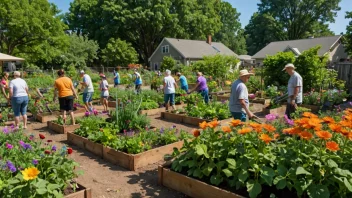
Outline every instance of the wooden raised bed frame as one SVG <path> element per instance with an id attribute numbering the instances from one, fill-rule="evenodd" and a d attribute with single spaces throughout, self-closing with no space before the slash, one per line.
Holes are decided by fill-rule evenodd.
<path id="1" fill-rule="evenodd" d="M 129 170 L 134 171 L 142 167 L 152 164 L 156 163 L 164 159 L 164 155 L 173 153 L 173 148 L 175 147 L 179 149 L 183 146 L 183 141 L 176 142 L 171 144 L 156 148 L 137 154 L 128 154 L 102 145 L 91 141 L 86 138 L 76 135 L 72 133 L 67 133 L 68 142 L 73 144 L 83 149 L 87 150 L 112 163 L 125 168 Z"/>
<path id="2" fill-rule="evenodd" d="M 41 114 L 41 113 L 34 115 L 36 120 L 42 123 L 46 123 L 46 122 L 54 120 L 60 115 L 61 115 L 61 112 L 57 111 L 55 111 L 51 113 L 45 113 L 45 115 Z M 83 108 L 82 108 L 75 110 L 74 113 L 77 114 L 81 113 L 85 113 L 85 109 Z"/>
<path id="3" fill-rule="evenodd" d="M 61 125 L 57 124 L 52 121 L 48 121 L 47 123 L 47 127 L 57 133 L 64 134 L 69 132 L 73 132 L 76 129 L 80 127 L 80 125 L 79 124 L 73 125 Z"/>
<path id="4" fill-rule="evenodd" d="M 320 106 L 312 105 L 308 105 L 302 104 L 300 107 L 306 108 L 312 110 L 310 111 L 316 113 L 319 112 L 320 108 Z"/>
<path id="5" fill-rule="evenodd" d="M 140 114 L 143 114 L 148 116 L 155 115 L 156 115 L 162 112 L 165 112 L 165 108 L 163 107 L 164 108 L 159 108 L 147 110 L 140 110 Z M 108 107 L 112 108 L 116 108 L 116 101 L 109 101 L 108 103 Z M 180 105 L 175 105 L 177 109 L 178 108 L 182 108 L 186 106 L 185 104 L 178 104 Z M 169 107 L 169 109 L 172 109 L 172 107 Z"/>
<path id="6" fill-rule="evenodd" d="M 286 106 L 284 104 L 283 106 L 273 109 L 268 109 L 264 107 L 262 112 L 267 115 L 268 114 L 273 114 L 284 115 L 286 110 Z"/>
<path id="7" fill-rule="evenodd" d="M 167 120 L 173 121 L 175 122 L 187 124 L 195 126 L 199 126 L 199 123 L 201 123 L 205 121 L 208 122 L 212 120 L 210 120 L 202 119 L 194 117 L 190 117 L 186 115 L 182 114 L 178 114 L 167 112 L 161 112 L 161 118 Z M 231 118 L 223 120 L 218 120 L 221 121 L 229 121 L 230 123 Z"/>
<path id="8" fill-rule="evenodd" d="M 161 166 L 158 167 L 158 184 L 185 194 L 190 197 L 203 198 L 207 198 L 211 197 L 218 198 L 244 198 L 244 197 L 208 184 L 204 182 L 189 177 L 179 173 L 173 171 L 169 168 L 169 164 Z"/>
<path id="9" fill-rule="evenodd" d="M 78 186 L 83 190 L 80 190 L 71 194 L 65 196 L 64 198 L 92 198 L 92 192 L 90 188 L 87 188 L 82 185 L 78 184 Z"/>

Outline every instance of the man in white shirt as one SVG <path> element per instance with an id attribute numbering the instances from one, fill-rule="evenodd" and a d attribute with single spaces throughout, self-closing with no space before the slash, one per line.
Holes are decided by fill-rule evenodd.
<path id="1" fill-rule="evenodd" d="M 166 70 L 164 80 L 164 97 L 165 107 L 167 111 L 169 106 L 169 101 L 171 105 L 174 110 L 176 109 L 175 106 L 175 93 L 177 86 L 175 79 L 171 76 L 171 72 L 170 70 Z"/>
<path id="2" fill-rule="evenodd" d="M 298 106 L 302 104 L 303 96 L 303 82 L 302 78 L 299 73 L 293 70 L 295 69 L 294 65 L 290 63 L 286 65 L 284 69 L 281 71 L 286 71 L 290 76 L 290 78 L 288 82 L 288 97 L 286 111 L 285 113 L 289 119 L 291 119 L 290 115 L 296 111 L 297 107 Z"/>
<path id="3" fill-rule="evenodd" d="M 92 98 L 94 91 L 93 83 L 92 82 L 91 77 L 87 74 L 85 74 L 84 70 L 81 70 L 80 73 L 81 78 L 83 78 L 83 81 L 81 82 L 82 88 L 84 88 L 83 94 L 83 98 L 82 98 L 85 105 L 86 112 L 87 111 L 93 112 Z"/>

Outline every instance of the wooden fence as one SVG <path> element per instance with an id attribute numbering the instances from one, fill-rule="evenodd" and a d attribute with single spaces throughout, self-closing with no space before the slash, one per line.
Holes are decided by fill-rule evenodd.
<path id="1" fill-rule="evenodd" d="M 334 69 L 338 72 L 338 79 L 340 79 L 346 81 L 346 86 L 350 89 L 352 89 L 352 63 L 338 63 L 334 65 L 333 68 Z"/>

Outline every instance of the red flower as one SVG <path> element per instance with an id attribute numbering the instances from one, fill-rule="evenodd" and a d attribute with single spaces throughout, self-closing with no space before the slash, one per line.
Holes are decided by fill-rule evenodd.
<path id="1" fill-rule="evenodd" d="M 47 140 L 47 142 L 52 142 L 52 140 Z"/>
<path id="2" fill-rule="evenodd" d="M 50 154 L 51 152 L 49 150 L 45 150 L 45 154 Z"/>
<path id="3" fill-rule="evenodd" d="M 72 154 L 73 150 L 72 148 L 68 148 L 67 151 L 68 154 Z"/>
<path id="4" fill-rule="evenodd" d="M 41 134 L 39 134 L 40 139 L 45 139 L 45 136 Z"/>

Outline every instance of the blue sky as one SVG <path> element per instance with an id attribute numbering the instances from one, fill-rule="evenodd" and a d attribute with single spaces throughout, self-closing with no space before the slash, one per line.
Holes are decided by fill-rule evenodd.
<path id="1" fill-rule="evenodd" d="M 241 14 L 240 19 L 242 26 L 243 27 L 248 24 L 249 21 L 253 13 L 257 11 L 257 4 L 260 0 L 225 0 L 231 3 Z M 330 24 L 330 29 L 336 33 L 334 34 L 339 34 L 346 31 L 346 25 L 347 27 L 349 20 L 345 19 L 345 15 L 346 11 L 352 11 L 352 9 L 351 0 L 342 0 L 340 4 L 341 9 L 338 13 L 334 24 Z M 69 3 L 73 1 L 71 0 L 49 0 L 49 2 L 52 2 L 56 4 L 62 12 L 67 12 L 69 8 Z"/>

